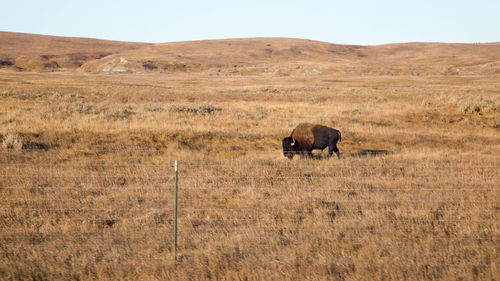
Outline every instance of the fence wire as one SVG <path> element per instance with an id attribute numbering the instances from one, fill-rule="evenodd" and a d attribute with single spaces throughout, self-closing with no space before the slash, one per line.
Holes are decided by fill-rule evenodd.
<path id="1" fill-rule="evenodd" d="M 478 162 L 442 163 L 412 163 L 407 166 L 397 163 L 382 163 L 378 165 L 358 163 L 301 163 L 286 161 L 262 161 L 262 165 L 269 169 L 304 169 L 303 173 L 273 174 L 231 173 L 233 167 L 252 169 L 252 165 L 243 161 L 229 160 L 199 162 L 188 160 L 180 163 L 179 209 L 180 249 L 182 254 L 197 254 L 182 242 L 188 241 L 192 247 L 202 247 L 209 242 L 223 244 L 232 239 L 239 239 L 241 247 L 253 250 L 279 245 L 276 241 L 282 238 L 298 244 L 309 237 L 327 237 L 338 243 L 374 243 L 378 245 L 384 241 L 394 246 L 414 246 L 418 239 L 451 245 L 467 245 L 474 242 L 483 245 L 497 245 L 500 241 L 500 184 L 500 162 L 482 164 Z M 0 242 L 21 244 L 47 240 L 76 241 L 82 246 L 95 240 L 112 240 L 113 245 L 125 247 L 147 243 L 159 233 L 141 236 L 147 226 L 165 235 L 163 243 L 171 245 L 174 220 L 174 162 L 167 161 L 153 164 L 133 163 L 129 164 L 115 163 L 41 164 L 8 162 L 0 164 Z M 491 259 L 471 258 L 466 249 L 447 250 L 458 255 L 452 262 L 448 261 L 444 268 L 459 268 L 473 264 L 491 264 Z M 131 179 L 137 182 L 118 184 L 81 183 L 72 185 L 63 180 L 118 179 Z M 407 256 L 403 254 L 393 258 L 401 260 L 443 258 L 443 253 L 417 254 Z M 114 152 L 160 152 L 152 149 L 102 149 L 97 151 L 79 151 L 85 153 Z M 292 197 L 283 198 L 270 196 L 268 192 L 294 190 Z M 20 180 L 49 179 L 53 182 L 39 186 L 31 183 L 21 184 Z M 75 233 L 63 233 L 62 228 L 73 224 L 86 229 Z M 445 175 L 423 175 L 418 173 L 438 169 Z M 165 261 L 166 257 L 159 256 L 146 256 L 145 259 Z M 321 180 L 342 180 L 330 185 L 320 185 Z M 374 175 L 385 181 L 379 184 L 369 180 Z M 283 153 L 278 150 L 266 151 L 256 150 L 255 153 Z M 54 232 L 32 231 L 36 229 L 48 229 L 50 225 Z M 252 193 L 238 193 L 234 196 L 234 191 L 249 191 Z M 337 198 L 341 192 L 352 195 Z M 244 152 L 230 149 L 230 153 Z M 402 194 L 411 198 L 397 198 Z M 48 168 L 58 171 L 48 173 Z M 89 192 L 86 197 L 79 192 Z M 383 197 L 373 198 L 378 193 Z M 362 174 L 373 171 L 373 175 Z"/>

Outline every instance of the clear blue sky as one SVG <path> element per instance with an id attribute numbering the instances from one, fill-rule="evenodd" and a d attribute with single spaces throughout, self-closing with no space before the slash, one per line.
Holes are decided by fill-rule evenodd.
<path id="1" fill-rule="evenodd" d="M 161 42 L 250 37 L 290 37 L 316 40 L 334 43 L 372 45 L 377 44 L 420 41 L 425 42 L 500 42 L 500 0 L 419 0 L 407 1 L 403 0 L 343 1 L 325 1 L 311 0 L 297 1 L 249 0 L 243 1 L 209 0 L 205 1 L 197 0 L 162 1 L 146 0 L 98 0 L 0 0 L 0 31 L 7 31 L 78 37 L 86 37 L 124 41 Z"/>

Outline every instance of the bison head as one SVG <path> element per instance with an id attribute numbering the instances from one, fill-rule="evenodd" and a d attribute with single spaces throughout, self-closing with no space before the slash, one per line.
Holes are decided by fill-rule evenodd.
<path id="1" fill-rule="evenodd" d="M 284 156 L 290 158 L 288 159 L 292 159 L 297 150 L 298 144 L 297 146 L 297 141 L 291 137 L 286 137 L 288 138 L 284 138 L 282 142 L 283 146 L 283 152 Z"/>

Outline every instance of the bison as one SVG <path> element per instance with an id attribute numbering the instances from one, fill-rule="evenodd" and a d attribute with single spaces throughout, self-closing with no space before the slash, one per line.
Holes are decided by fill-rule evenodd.
<path id="1" fill-rule="evenodd" d="M 292 159 L 295 154 L 300 154 L 310 156 L 312 156 L 312 149 L 318 149 L 322 150 L 327 147 L 329 148 L 329 157 L 335 152 L 338 158 L 340 158 L 339 150 L 336 143 L 341 141 L 341 134 L 338 130 L 322 125 L 305 123 L 301 123 L 294 129 L 289 137 L 287 137 L 282 140 L 284 156 Z"/>

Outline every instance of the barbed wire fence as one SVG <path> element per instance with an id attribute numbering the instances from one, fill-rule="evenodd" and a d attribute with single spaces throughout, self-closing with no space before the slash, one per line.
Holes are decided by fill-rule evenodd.
<path id="1" fill-rule="evenodd" d="M 430 236 L 435 243 L 459 243 L 463 247 L 472 241 L 491 247 L 500 243 L 500 229 L 499 162 L 483 164 L 476 162 L 438 164 L 434 163 L 403 165 L 366 164 L 356 163 L 349 164 L 321 163 L 321 168 L 315 163 L 279 162 L 263 163 L 267 169 L 252 171 L 252 166 L 242 161 L 226 160 L 203 162 L 185 160 L 179 162 L 179 176 L 178 195 L 174 193 L 177 180 L 172 163 L 144 164 L 103 163 L 69 164 L 37 164 L 9 162 L 1 164 L 0 209 L 1 240 L 7 243 L 30 243 L 34 241 L 57 239 L 77 240 L 102 235 L 103 231 L 121 225 L 138 233 L 130 236 L 142 241 L 156 238 L 141 231 L 147 226 L 166 236 L 166 243 L 173 245 L 173 258 L 194 251 L 186 243 L 204 245 L 215 241 L 223 244 L 233 239 L 239 239 L 250 249 L 276 244 L 276 239 L 283 245 L 304 243 L 312 237 L 326 237 L 342 243 L 366 243 L 373 240 L 382 242 L 387 237 L 398 238 L 390 242 L 403 248 L 415 243 L 413 236 Z M 457 259 L 457 263 L 449 267 L 486 262 L 492 274 L 498 270 L 498 259 L 471 258 L 456 249 L 447 253 L 435 253 L 434 258 L 449 254 Z M 69 222 L 92 225 L 86 231 L 64 232 L 61 226 Z M 118 245 L 128 245 L 137 241 L 126 236 L 112 242 Z M 36 231 L 32 224 L 52 225 L 51 232 Z M 426 176 L 420 172 L 439 169 L 443 172 Z M 380 185 L 369 178 L 374 175 L 383 181 Z M 166 257 L 149 257 L 162 260 Z M 114 179 L 124 180 L 117 184 Z M 492 255 L 498 258 L 499 252 Z"/>

